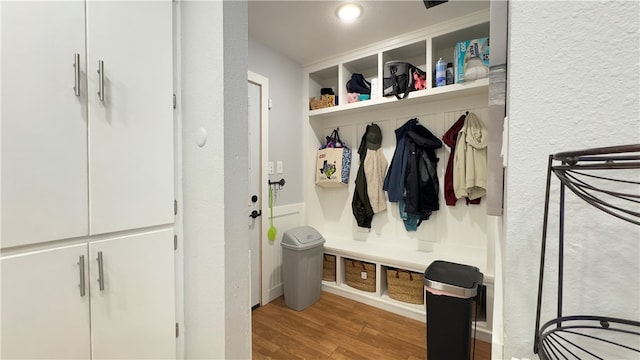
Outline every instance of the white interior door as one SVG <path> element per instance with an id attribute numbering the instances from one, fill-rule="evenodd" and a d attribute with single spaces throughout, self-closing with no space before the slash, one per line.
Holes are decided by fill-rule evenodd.
<path id="1" fill-rule="evenodd" d="M 248 172 L 249 182 L 249 196 L 257 195 L 256 203 L 249 199 L 250 213 L 256 211 L 262 214 L 254 219 L 249 218 L 249 248 L 251 255 L 251 302 L 252 306 L 268 303 L 269 274 L 261 271 L 270 260 L 264 258 L 266 243 L 266 233 L 268 225 L 268 178 L 265 166 L 268 158 L 268 138 L 269 96 L 268 79 L 264 76 L 248 71 L 248 85 L 249 107 L 248 111 L 249 147 L 249 168 Z"/>
<path id="2" fill-rule="evenodd" d="M 249 211 L 252 215 L 249 218 L 249 249 L 251 253 L 251 304 L 252 308 L 260 305 L 261 283 L 261 253 L 260 248 L 262 229 L 262 217 L 266 215 L 261 212 L 262 207 L 261 178 L 261 143 L 260 139 L 261 119 L 261 85 L 249 81 L 248 86 L 249 107 L 248 116 L 248 121 L 249 167 L 248 171 L 249 187 Z"/>

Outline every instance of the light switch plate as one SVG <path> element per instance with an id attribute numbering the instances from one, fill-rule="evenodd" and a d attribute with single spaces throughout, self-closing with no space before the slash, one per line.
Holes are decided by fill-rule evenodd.
<path id="1" fill-rule="evenodd" d="M 282 174 L 283 172 L 283 161 L 277 161 L 276 164 L 276 170 L 278 174 Z"/>
<path id="2" fill-rule="evenodd" d="M 269 175 L 273 175 L 274 173 L 274 163 L 273 161 L 269 161 L 268 164 L 268 173 Z"/>

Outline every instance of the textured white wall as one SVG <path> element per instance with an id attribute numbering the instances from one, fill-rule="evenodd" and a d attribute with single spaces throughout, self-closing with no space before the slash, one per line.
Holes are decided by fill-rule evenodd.
<path id="1" fill-rule="evenodd" d="M 182 116 L 184 252 L 184 326 L 185 358 L 217 359 L 250 357 L 250 318 L 248 278 L 249 273 L 246 216 L 247 187 L 246 176 L 237 176 L 247 173 L 247 128 L 246 3 L 186 0 L 181 2 L 181 42 L 182 102 L 179 106 Z M 197 145 L 201 128 L 206 130 L 208 138 L 203 148 Z"/>
<path id="2" fill-rule="evenodd" d="M 302 86 L 302 65 L 297 63 L 250 37 L 249 42 L 249 69 L 269 79 L 269 96 L 273 101 L 273 107 L 269 113 L 269 160 L 275 162 L 279 160 L 284 163 L 284 174 L 269 175 L 269 179 L 274 180 L 286 179 L 286 185 L 278 192 L 275 206 L 289 205 L 303 202 L 303 158 L 302 153 L 303 111 L 304 102 L 301 102 Z"/>
<path id="3" fill-rule="evenodd" d="M 186 358 L 223 358 L 225 347 L 225 300 L 223 292 L 225 259 L 224 254 L 224 209 L 221 205 L 224 200 L 224 153 L 223 90 L 224 82 L 222 69 L 223 59 L 222 2 L 182 1 L 182 82 L 183 156 L 184 236 L 184 296 L 185 318 L 184 330 Z M 205 128 L 209 137 L 205 146 L 201 148 L 196 145 L 199 128 Z"/>
<path id="4" fill-rule="evenodd" d="M 549 153 L 640 142 L 639 100 L 640 36 L 640 3 L 633 1 L 526 1 L 512 0 L 510 4 L 508 113 L 509 117 L 509 158 L 506 183 L 506 239 L 504 245 L 505 304 L 504 315 L 504 358 L 527 356 L 532 358 L 540 246 L 547 162 Z M 640 320 L 640 227 L 632 226 L 598 212 L 568 195 L 566 234 L 565 315 L 588 314 L 605 315 Z M 552 214 L 545 286 L 543 322 L 555 317 L 555 265 L 557 224 Z M 552 213 L 557 214 L 557 180 L 552 195 Z"/>
<path id="5" fill-rule="evenodd" d="M 224 1 L 223 17 L 224 29 L 224 165 L 225 258 L 225 267 L 225 358 L 230 359 L 249 359 L 251 355 L 251 323 L 249 291 L 250 273 L 249 248 L 248 213 L 247 204 L 249 199 L 248 188 L 248 103 L 247 77 L 248 69 L 248 42 L 247 5 L 246 1 Z"/>

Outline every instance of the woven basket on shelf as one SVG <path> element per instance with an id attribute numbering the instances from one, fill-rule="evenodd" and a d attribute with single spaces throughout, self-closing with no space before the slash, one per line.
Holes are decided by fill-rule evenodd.
<path id="1" fill-rule="evenodd" d="M 408 303 L 417 304 L 424 304 L 424 287 L 422 274 L 399 269 L 386 269 L 387 279 L 387 284 L 389 297 L 393 299 Z"/>
<path id="2" fill-rule="evenodd" d="M 346 284 L 352 287 L 363 291 L 372 292 L 376 292 L 376 265 L 371 263 L 362 262 L 357 260 L 344 259 L 346 278 Z M 366 276 L 366 280 L 362 278 Z"/>
<path id="3" fill-rule="evenodd" d="M 311 97 L 309 100 L 309 106 L 310 110 L 314 110 L 328 107 L 332 107 L 336 105 L 335 102 L 335 95 L 322 95 L 319 97 Z"/>
<path id="4" fill-rule="evenodd" d="M 332 255 L 324 254 L 323 265 L 323 274 L 322 279 L 325 281 L 330 281 L 335 282 L 336 280 L 336 256 Z"/>

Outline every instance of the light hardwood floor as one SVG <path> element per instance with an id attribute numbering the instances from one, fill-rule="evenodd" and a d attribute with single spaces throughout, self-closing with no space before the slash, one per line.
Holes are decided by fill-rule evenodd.
<path id="1" fill-rule="evenodd" d="M 402 359 L 413 360 L 426 358 L 426 326 L 424 322 L 417 321 L 333 294 L 323 292 L 320 301 L 302 311 L 296 311 L 287 307 L 281 297 L 262 307 L 258 308 L 252 312 L 253 359 Z M 490 360 L 490 344 L 478 340 L 476 343 L 475 360 Z"/>

